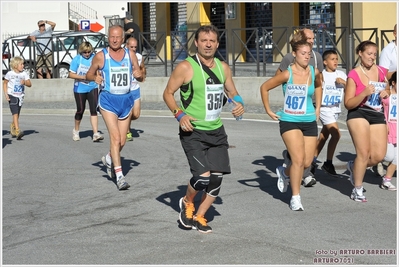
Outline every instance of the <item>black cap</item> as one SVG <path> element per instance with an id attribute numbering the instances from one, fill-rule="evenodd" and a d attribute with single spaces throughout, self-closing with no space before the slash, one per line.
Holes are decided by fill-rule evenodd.
<path id="1" fill-rule="evenodd" d="M 133 17 L 130 13 L 126 13 L 126 15 L 125 19 L 132 20 L 133 20 Z"/>

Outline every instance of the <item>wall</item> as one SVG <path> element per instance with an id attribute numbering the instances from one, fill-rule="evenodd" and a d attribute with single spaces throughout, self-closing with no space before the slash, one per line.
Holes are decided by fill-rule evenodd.
<path id="1" fill-rule="evenodd" d="M 127 5 L 129 4 L 126 2 L 116 1 L 112 1 L 111 5 L 110 2 L 106 1 L 84 1 L 80 3 L 82 3 L 86 5 L 94 10 L 98 11 L 97 12 L 98 19 L 102 19 L 105 16 L 114 16 L 125 17 L 126 12 L 128 8 Z"/>
<path id="2" fill-rule="evenodd" d="M 2 43 L 4 33 L 28 34 L 39 28 L 36 23 L 40 20 L 49 20 L 54 22 L 57 24 L 55 30 L 69 30 L 68 7 L 68 2 L 45 1 L 25 2 L 21 1 L 7 2 L 2 1 L 1 6 L 2 6 L 1 17 Z"/>

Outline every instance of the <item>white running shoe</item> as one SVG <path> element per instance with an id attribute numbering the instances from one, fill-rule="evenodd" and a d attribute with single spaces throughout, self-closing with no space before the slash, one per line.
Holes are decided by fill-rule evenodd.
<path id="1" fill-rule="evenodd" d="M 303 211 L 304 209 L 301 203 L 301 199 L 300 196 L 295 196 L 294 198 L 294 196 L 291 198 L 290 205 L 291 210 L 296 211 Z"/>
<path id="2" fill-rule="evenodd" d="M 289 177 L 286 177 L 286 175 L 284 173 L 285 168 L 282 166 L 278 166 L 276 169 L 276 173 L 278 177 L 277 184 L 277 186 L 280 192 L 284 193 L 287 191 L 289 182 Z"/>
<path id="3" fill-rule="evenodd" d="M 73 130 L 73 140 L 75 141 L 79 141 L 80 140 L 79 131 L 76 131 L 74 128 Z"/>
<path id="4" fill-rule="evenodd" d="M 396 191 L 397 189 L 390 181 L 384 182 L 383 178 L 382 180 L 382 184 L 381 182 L 380 188 L 383 189 L 391 191 Z"/>
<path id="5" fill-rule="evenodd" d="M 316 179 L 311 175 L 306 176 L 304 179 L 303 177 L 302 184 L 306 187 L 311 187 L 317 183 Z"/>
<path id="6" fill-rule="evenodd" d="M 101 158 L 103 164 L 106 168 L 108 176 L 112 179 L 115 179 L 116 177 L 115 170 L 114 172 L 113 164 L 108 164 L 106 160 L 106 156 L 103 156 L 102 159 Z"/>
<path id="7" fill-rule="evenodd" d="M 363 193 L 359 194 L 356 188 L 353 188 L 350 198 L 355 201 L 360 202 L 367 202 L 367 200 L 365 196 L 364 197 Z M 363 187 L 361 191 L 363 192 Z"/>
<path id="8" fill-rule="evenodd" d="M 99 142 L 99 141 L 104 139 L 104 138 L 99 132 L 95 132 L 97 133 L 94 133 L 93 138 L 93 142 Z"/>
<path id="9" fill-rule="evenodd" d="M 125 190 L 129 188 L 131 186 L 125 181 L 125 177 L 123 175 L 122 177 L 118 177 L 117 182 L 117 186 L 118 190 Z"/>

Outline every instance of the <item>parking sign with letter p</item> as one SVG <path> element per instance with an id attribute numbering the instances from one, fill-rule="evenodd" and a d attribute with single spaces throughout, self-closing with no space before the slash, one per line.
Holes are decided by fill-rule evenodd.
<path id="1" fill-rule="evenodd" d="M 80 30 L 90 30 L 90 20 L 81 20 L 80 23 Z"/>

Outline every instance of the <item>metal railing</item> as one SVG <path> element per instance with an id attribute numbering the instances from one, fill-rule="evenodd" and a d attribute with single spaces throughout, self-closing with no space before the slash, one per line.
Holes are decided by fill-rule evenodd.
<path id="1" fill-rule="evenodd" d="M 219 47 L 215 56 L 229 64 L 232 69 L 233 76 L 237 76 L 237 70 L 241 68 L 250 68 L 256 71 L 257 77 L 271 75 L 267 72 L 269 64 L 278 64 L 284 55 L 291 52 L 289 41 L 296 28 L 284 27 L 262 27 L 260 28 L 239 28 L 228 31 L 224 29 L 220 29 L 220 37 L 226 45 Z M 141 32 L 139 38 L 139 47 L 142 47 L 143 60 L 148 68 L 155 67 L 162 67 L 163 71 L 157 73 L 165 77 L 169 76 L 177 64 L 188 56 L 194 54 L 196 50 L 194 43 L 195 30 L 177 31 L 170 31 L 170 43 L 167 42 L 167 32 Z M 313 29 L 315 33 L 315 43 L 313 49 L 321 53 L 327 49 L 335 49 L 339 56 L 339 66 L 348 72 L 359 63 L 354 50 L 359 43 L 364 40 L 371 40 L 382 47 L 386 45 L 390 40 L 387 34 L 393 32 L 392 30 L 382 30 L 380 39 L 378 28 L 359 28 L 351 29 L 352 36 L 348 27 Z M 3 71 L 8 70 L 10 57 L 5 58 L 4 54 L 11 56 L 22 55 L 27 65 L 27 69 L 32 73 L 32 77 L 36 79 L 37 61 L 37 50 L 31 41 L 26 41 L 22 39 L 11 40 L 3 44 Z M 61 66 L 69 69 L 69 63 L 77 53 L 77 49 L 83 37 L 75 38 L 65 45 L 63 33 L 53 37 L 53 42 L 47 43 L 53 52 L 52 67 L 56 70 L 53 77 L 60 77 L 59 71 Z M 168 50 L 171 58 L 167 59 Z M 102 46 L 98 44 L 94 44 L 98 48 Z M 379 60 L 377 56 L 377 65 Z"/>
<path id="2" fill-rule="evenodd" d="M 21 56 L 24 60 L 25 66 L 25 70 L 29 73 L 31 78 L 37 78 L 37 71 L 44 66 L 42 65 L 38 65 L 39 59 L 45 59 L 47 64 L 52 70 L 52 78 L 67 78 L 71 61 L 78 53 L 79 45 L 84 41 L 89 41 L 96 52 L 107 46 L 108 42 L 106 35 L 95 33 L 88 33 L 74 36 L 72 32 L 66 32 L 51 36 L 53 38 L 37 38 L 37 40 L 42 40 L 43 45 L 42 45 L 40 50 L 38 50 L 38 42 L 31 41 L 27 36 L 15 37 L 8 39 L 3 45 L 3 58 L 2 65 L 3 73 L 10 70 L 10 61 L 12 57 Z M 48 49 L 53 53 L 45 55 L 40 51 L 45 51 Z"/>

